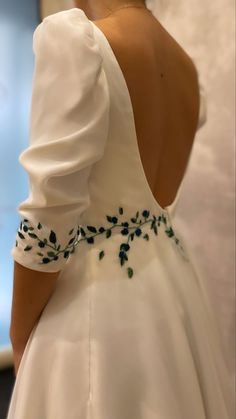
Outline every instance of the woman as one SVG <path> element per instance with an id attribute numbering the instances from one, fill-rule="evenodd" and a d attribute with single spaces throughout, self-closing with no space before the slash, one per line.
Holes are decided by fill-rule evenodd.
<path id="1" fill-rule="evenodd" d="M 7 419 L 158 419 L 232 419 L 232 392 L 216 323 L 206 294 L 183 239 L 173 224 L 173 215 L 189 160 L 196 132 L 206 120 L 206 111 L 202 87 L 199 83 L 197 70 L 190 57 L 170 35 L 141 0 L 126 2 L 122 0 L 78 0 L 76 8 L 49 16 L 35 30 L 33 41 L 35 64 L 32 98 L 29 147 L 21 154 L 20 161 L 30 178 L 30 197 L 17 208 L 22 218 L 12 252 L 14 260 L 14 285 L 10 334 L 14 353 L 16 380 Z"/>

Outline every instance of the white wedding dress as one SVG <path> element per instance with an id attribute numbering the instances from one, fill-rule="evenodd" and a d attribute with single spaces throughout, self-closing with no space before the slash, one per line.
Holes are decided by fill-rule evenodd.
<path id="1" fill-rule="evenodd" d="M 173 216 L 181 187 L 172 205 L 162 208 L 154 198 L 145 176 L 138 148 L 132 105 L 125 79 L 111 47 L 103 32 L 78 7 L 48 16 L 35 30 L 33 44 L 36 59 L 33 88 L 29 147 L 20 155 L 20 161 L 30 176 L 30 196 L 17 208 L 22 218 L 12 250 L 13 259 L 29 269 L 45 272 L 60 272 L 56 289 L 31 333 L 21 361 L 11 399 L 7 419 L 233 419 L 233 395 L 218 328 L 202 279 L 198 274 L 182 236 L 173 223 Z M 206 121 L 206 105 L 203 89 L 200 84 L 201 101 L 198 129 Z"/>

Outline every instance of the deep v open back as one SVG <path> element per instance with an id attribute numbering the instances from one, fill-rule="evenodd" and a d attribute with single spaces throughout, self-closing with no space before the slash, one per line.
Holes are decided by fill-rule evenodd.
<path id="1" fill-rule="evenodd" d="M 149 189 L 150 194 L 155 202 L 156 206 L 163 211 L 167 211 L 173 214 L 174 209 L 177 203 L 182 190 L 182 186 L 184 182 L 185 174 L 187 172 L 188 164 L 185 167 L 184 174 L 178 188 L 172 203 L 164 207 L 160 205 L 155 197 L 147 179 L 140 154 L 137 136 L 137 132 L 135 126 L 135 121 L 134 112 L 130 95 L 126 80 L 113 48 L 107 38 L 103 31 L 92 21 L 90 21 L 94 27 L 95 34 L 98 38 L 98 43 L 99 41 L 101 49 L 101 53 L 104 57 L 104 55 L 108 54 L 110 58 L 110 62 L 114 65 L 114 72 L 120 84 L 121 88 L 125 93 L 127 97 L 127 102 L 129 110 L 127 117 L 130 117 L 130 126 L 132 127 L 134 140 L 134 146 L 139 157 L 138 159 L 140 168 L 140 176 L 144 178 L 144 183 L 146 184 L 146 188 Z M 197 130 L 204 124 L 206 117 L 206 101 L 205 92 L 201 83 L 198 79 L 199 93 L 199 106 L 198 119 Z M 187 161 L 190 161 L 191 150 Z"/>
<path id="2" fill-rule="evenodd" d="M 194 265 L 187 246 L 173 222 L 172 213 L 180 193 L 180 188 L 171 207 L 162 208 L 153 196 L 144 172 L 138 147 L 132 105 L 125 79 L 113 52 L 103 33 L 87 17 L 81 9 L 73 9 L 48 16 L 34 32 L 34 51 L 36 55 L 31 114 L 30 145 L 20 154 L 20 162 L 28 173 L 30 180 L 30 195 L 18 208 L 21 219 L 12 251 L 14 260 L 33 271 L 50 272 L 60 271 L 56 288 L 30 335 L 18 370 L 7 419 L 233 419 L 233 392 L 224 357 L 219 331 L 203 280 Z M 199 126 L 205 121 L 205 110 L 202 97 Z"/>

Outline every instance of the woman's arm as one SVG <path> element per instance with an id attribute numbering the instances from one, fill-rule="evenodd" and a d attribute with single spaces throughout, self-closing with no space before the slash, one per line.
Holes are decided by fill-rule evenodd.
<path id="1" fill-rule="evenodd" d="M 32 270 L 21 265 L 18 262 L 14 261 L 14 270 L 13 293 L 11 313 L 10 336 L 13 350 L 23 352 L 31 332 L 38 320 L 44 308 L 48 302 L 56 286 L 57 279 L 59 275 L 60 271 L 56 272 L 43 272 Z"/>

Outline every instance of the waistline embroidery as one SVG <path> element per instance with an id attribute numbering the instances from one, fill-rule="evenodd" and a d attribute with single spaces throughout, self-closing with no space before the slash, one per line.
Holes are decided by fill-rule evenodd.
<path id="1" fill-rule="evenodd" d="M 103 235 L 107 238 L 111 237 L 113 229 L 120 228 L 120 234 L 127 239 L 120 244 L 118 255 L 121 267 L 128 262 L 128 253 L 131 247 L 131 242 L 137 237 L 141 237 L 148 242 L 150 238 L 147 230 L 143 231 L 143 226 L 150 224 L 150 230 L 156 235 L 158 235 L 158 229 L 162 223 L 165 227 L 165 232 L 168 237 L 174 240 L 183 257 L 187 260 L 189 260 L 181 243 L 179 238 L 177 238 L 173 228 L 169 220 L 163 212 L 159 216 L 154 215 L 150 216 L 150 210 L 143 209 L 140 216 L 140 211 L 136 212 L 135 216 L 130 218 L 129 222 L 125 221 L 119 223 L 118 217 L 124 213 L 123 207 L 119 207 L 119 215 L 114 216 L 106 215 L 106 219 L 110 225 L 97 227 L 89 225 L 85 227 L 80 225 L 71 229 L 68 234 L 70 236 L 75 233 L 73 237 L 69 239 L 66 246 L 63 249 L 58 242 L 56 233 L 51 229 L 48 238 L 40 238 L 36 233 L 35 229 L 25 217 L 21 222 L 18 231 L 18 235 L 21 240 L 25 240 L 25 232 L 32 239 L 36 240 L 39 249 L 46 249 L 36 253 L 41 257 L 39 264 L 47 264 L 56 260 L 63 255 L 64 258 L 68 258 L 70 254 L 74 253 L 76 247 L 80 242 L 85 241 L 89 244 L 94 244 L 96 236 Z M 131 278 L 134 273 L 133 267 L 128 266 L 126 270 L 128 277 Z M 105 255 L 105 251 L 100 249 L 98 257 L 101 261 Z M 34 246 L 27 244 L 23 251 L 31 251 Z M 37 226 L 37 231 L 43 229 L 42 224 L 39 222 Z M 18 240 L 14 246 L 18 246 Z"/>

